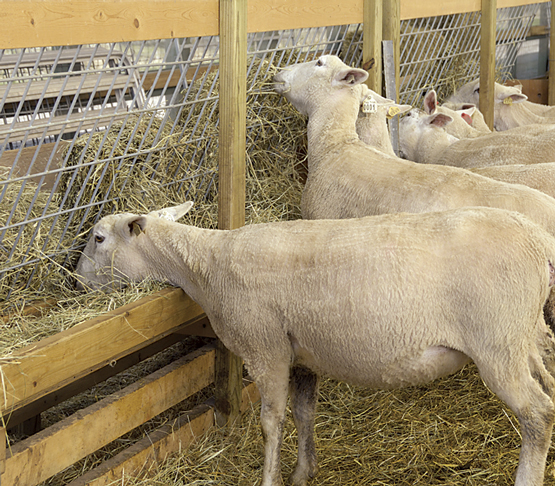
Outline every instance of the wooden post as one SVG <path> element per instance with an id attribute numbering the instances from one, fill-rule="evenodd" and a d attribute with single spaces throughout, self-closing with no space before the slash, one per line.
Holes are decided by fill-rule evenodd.
<path id="1" fill-rule="evenodd" d="M 400 15 L 400 0 L 384 0 L 383 7 L 383 40 L 393 40 L 395 72 L 396 99 L 399 100 L 400 78 L 400 23 L 401 19 Z"/>
<path id="2" fill-rule="evenodd" d="M 247 0 L 220 0 L 220 89 L 219 110 L 220 116 L 219 125 L 219 205 L 218 220 L 219 228 L 229 230 L 245 225 L 245 172 L 246 130 L 246 79 L 247 57 Z M 232 422 L 239 416 L 242 384 L 242 360 L 233 354 L 219 342 L 216 354 L 215 388 L 216 420 L 219 426 Z"/>
<path id="3" fill-rule="evenodd" d="M 6 430 L 4 427 L 0 427 L 0 486 L 1 486 L 1 475 L 5 472 L 6 452 L 6 445 L 7 441 Z"/>
<path id="4" fill-rule="evenodd" d="M 496 36 L 496 20 L 497 0 L 482 0 L 481 23 L 481 43 L 480 66 L 480 86 L 479 109 L 483 113 L 485 121 L 489 128 L 493 130 L 494 116 L 494 108 L 495 96 L 494 92 L 495 74 L 495 58 Z"/>
<path id="5" fill-rule="evenodd" d="M 548 105 L 555 105 L 555 23 L 555 6 L 551 1 L 551 21 L 549 51 L 548 58 L 549 62 L 548 83 Z"/>
<path id="6" fill-rule="evenodd" d="M 363 9 L 363 61 L 362 68 L 370 73 L 366 82 L 367 86 L 372 90 L 380 94 L 382 91 L 382 57 L 381 52 L 383 7 L 382 0 L 364 0 Z"/>

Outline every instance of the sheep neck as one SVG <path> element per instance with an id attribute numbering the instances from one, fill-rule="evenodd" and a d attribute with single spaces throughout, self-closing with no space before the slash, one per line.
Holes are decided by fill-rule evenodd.
<path id="1" fill-rule="evenodd" d="M 353 96 L 350 97 L 342 96 L 335 100 L 329 99 L 325 99 L 326 103 L 320 102 L 310 114 L 307 128 L 308 144 L 308 156 L 309 170 L 316 167 L 320 160 L 339 149 L 345 144 L 352 143 L 359 140 L 356 130 L 355 125 L 358 116 L 359 104 L 357 99 Z"/>
<path id="2" fill-rule="evenodd" d="M 356 130 L 359 137 L 363 142 L 391 156 L 396 156 L 392 146 L 385 113 L 384 113 L 380 107 L 378 113 L 360 116 L 357 118 L 356 125 Z"/>
<path id="3" fill-rule="evenodd" d="M 439 160 L 446 149 L 458 140 L 454 137 L 448 134 L 444 130 L 433 128 L 428 131 L 428 137 L 422 137 L 418 145 L 417 152 L 421 153 L 420 154 L 416 161 L 422 163 L 435 163 Z"/>
<path id="4" fill-rule="evenodd" d="M 211 256 L 214 252 L 221 231 L 201 229 L 196 227 L 163 221 L 158 221 L 155 228 L 145 231 L 147 237 L 141 247 L 144 256 L 151 264 L 152 277 L 161 281 L 167 281 L 174 285 L 181 287 L 192 299 L 202 305 L 201 299 L 206 294 Z"/>
<path id="5" fill-rule="evenodd" d="M 505 105 L 501 103 L 495 104 L 497 118 L 503 120 L 501 124 L 501 129 L 508 129 L 523 125 L 538 124 L 545 123 L 545 119 L 537 115 L 528 109 L 521 103 L 517 103 L 510 105 Z"/>

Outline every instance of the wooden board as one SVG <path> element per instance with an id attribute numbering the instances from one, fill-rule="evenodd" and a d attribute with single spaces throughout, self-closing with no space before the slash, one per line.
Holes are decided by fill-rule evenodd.
<path id="1" fill-rule="evenodd" d="M 205 433 L 214 423 L 213 403 L 211 401 L 197 407 L 190 412 L 182 415 L 172 423 L 162 427 L 157 430 L 119 454 L 103 463 L 98 467 L 72 482 L 67 486 L 108 486 L 121 479 L 124 475 L 137 477 L 165 459 L 168 454 L 178 452 L 185 453 L 186 448 L 198 437 Z M 241 413 L 249 410 L 253 404 L 261 399 L 255 383 L 245 383 L 242 390 Z"/>
<path id="2" fill-rule="evenodd" d="M 100 316 L 17 351 L 12 360 L 4 359 L 2 370 L 4 387 L 0 391 L 0 412 L 5 415 L 36 400 L 137 350 L 172 333 L 175 328 L 186 321 L 203 315 L 203 310 L 180 289 L 168 288 L 158 293 Z"/>
<path id="3" fill-rule="evenodd" d="M 159 414 L 212 383 L 214 374 L 214 345 L 207 345 L 159 370 L 120 391 L 36 434 L 12 446 L 8 452 L 4 472 L 0 477 L 0 483 L 15 486 L 27 486 L 39 483 L 68 467 L 77 461 Z"/>
<path id="4" fill-rule="evenodd" d="M 247 18 L 247 0 L 220 0 L 220 71 L 219 122 L 218 211 L 218 228 L 228 230 L 245 225 L 246 123 Z M 242 360 L 228 350 L 219 342 L 216 351 L 215 395 L 216 419 L 219 425 L 233 422 L 239 416 L 241 382 L 243 369 Z"/>
<path id="5" fill-rule="evenodd" d="M 490 129 L 493 130 L 494 118 L 494 105 L 495 95 L 494 91 L 495 73 L 496 31 L 496 24 L 497 0 L 482 0 L 481 33 L 480 78 L 480 91 L 479 108 L 484 116 L 484 120 Z"/>
<path id="6" fill-rule="evenodd" d="M 39 1 L 3 0 L 0 12 L 0 48 L 13 48 L 118 42 L 215 35 L 219 34 L 219 0 L 120 0 L 116 2 L 109 0 L 45 0 Z M 286 29 L 362 23 L 363 19 L 363 0 L 250 0 L 248 6 L 248 32 L 260 32 Z M 481 0 L 445 0 L 441 2 L 426 0 L 401 0 L 401 19 L 435 16 L 481 10 Z M 538 3 L 534 0 L 499 0 L 498 8 Z"/>
<path id="7" fill-rule="evenodd" d="M 369 76 L 366 82 L 367 86 L 372 90 L 380 94 L 382 93 L 382 37 L 383 7 L 382 0 L 364 0 L 363 48 L 363 59 L 362 68 L 369 72 Z"/>
<path id="8" fill-rule="evenodd" d="M 109 364 L 92 373 L 75 380 L 62 388 L 58 389 L 23 407 L 10 412 L 9 416 L 3 417 L 9 429 L 37 416 L 44 411 L 80 393 L 160 352 L 176 343 L 181 341 L 188 335 L 215 337 L 206 317 L 202 317 L 186 323 L 175 329 L 175 332 Z"/>

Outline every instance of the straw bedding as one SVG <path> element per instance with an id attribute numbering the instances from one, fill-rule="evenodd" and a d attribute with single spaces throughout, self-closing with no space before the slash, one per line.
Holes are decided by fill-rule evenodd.
<path id="1" fill-rule="evenodd" d="M 377 391 L 354 387 L 326 379 L 322 385 L 316 420 L 316 444 L 321 472 L 310 484 L 356 486 L 371 484 L 384 485 L 413 485 L 418 484 L 453 485 L 514 484 L 514 474 L 518 461 L 520 438 L 516 418 L 482 383 L 475 366 L 471 365 L 454 375 L 424 386 L 391 391 Z M 259 420 L 260 407 L 257 403 L 244 416 L 239 426 L 228 429 L 215 428 L 195 442 L 187 451 L 173 455 L 160 465 L 152 467 L 148 476 L 141 479 L 129 478 L 112 483 L 124 486 L 204 485 L 241 486 L 260 484 L 263 461 L 262 441 Z M 286 479 L 294 467 L 296 454 L 296 432 L 288 412 L 282 451 L 282 475 Z M 555 456 L 550 452 L 544 485 L 555 485 L 553 460 Z"/>

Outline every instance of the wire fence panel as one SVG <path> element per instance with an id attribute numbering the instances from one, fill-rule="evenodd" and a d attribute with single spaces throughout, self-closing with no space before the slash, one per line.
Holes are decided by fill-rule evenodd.
<path id="1" fill-rule="evenodd" d="M 401 25 L 401 63 L 400 67 L 401 85 L 400 90 L 402 102 L 420 107 L 422 97 L 431 89 L 435 89 L 441 101 L 462 85 L 479 77 L 480 62 L 481 18 L 480 12 L 467 13 L 403 21 Z M 520 46 L 525 39 L 535 18 L 540 4 L 497 9 L 496 70 L 498 82 L 502 82 L 510 78 Z"/>
<path id="2" fill-rule="evenodd" d="M 88 230 L 103 215 L 117 211 L 148 211 L 166 202 L 194 199 L 198 205 L 217 199 L 218 107 L 218 37 L 194 38 L 0 51 L 0 299 L 15 299 L 24 288 L 39 293 L 60 269 L 63 276 L 73 267 Z M 260 146 L 266 137 L 295 137 L 271 125 L 263 113 L 270 100 L 275 100 L 275 117 L 283 116 L 286 101 L 272 94 L 270 80 L 277 67 L 312 59 L 321 54 L 338 54 L 348 65 L 362 65 L 362 25 L 339 26 L 248 34 L 248 163 L 263 152 L 275 161 L 282 157 L 272 142 Z M 421 96 L 432 86 L 442 94 L 479 75 L 480 14 L 472 13 L 405 21 L 401 25 L 401 100 L 419 106 Z M 502 80 L 506 76 L 533 21 L 537 5 L 498 10 L 497 69 Z M 263 169 L 248 166 L 248 171 L 271 171 L 270 163 Z M 267 205 L 279 205 L 280 196 L 276 195 Z"/>

